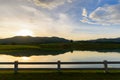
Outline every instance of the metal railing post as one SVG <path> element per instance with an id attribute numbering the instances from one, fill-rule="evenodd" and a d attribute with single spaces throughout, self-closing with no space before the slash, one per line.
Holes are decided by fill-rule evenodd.
<path id="1" fill-rule="evenodd" d="M 107 60 L 104 60 L 104 65 L 105 73 L 109 72 L 108 71 L 108 67 Z"/>
<path id="2" fill-rule="evenodd" d="M 61 61 L 59 60 L 57 64 L 57 70 L 60 71 L 61 69 Z"/>
<path id="3" fill-rule="evenodd" d="M 18 61 L 15 61 L 14 64 L 14 72 L 15 74 L 18 73 Z"/>

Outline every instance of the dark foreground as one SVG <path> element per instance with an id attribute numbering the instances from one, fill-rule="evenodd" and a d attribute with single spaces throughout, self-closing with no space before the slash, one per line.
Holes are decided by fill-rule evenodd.
<path id="1" fill-rule="evenodd" d="M 94 71 L 94 72 L 87 72 L 85 71 L 86 72 L 74 71 L 64 71 L 60 72 L 54 71 L 37 71 L 39 72 L 31 71 L 22 71 L 16 74 L 12 73 L 14 72 L 8 71 L 0 71 L 0 80 L 120 80 L 120 72 L 114 72 L 104 73 L 103 71 L 99 72 Z"/>

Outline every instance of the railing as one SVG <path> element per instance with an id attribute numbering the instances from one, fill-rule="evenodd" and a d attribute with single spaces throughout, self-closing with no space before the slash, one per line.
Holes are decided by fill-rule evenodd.
<path id="1" fill-rule="evenodd" d="M 17 62 L 19 61 L 11 62 L 0 62 L 0 65 L 14 65 L 14 68 L 0 68 L 0 70 L 14 70 L 14 73 L 17 73 L 19 69 L 20 70 L 59 70 L 57 71 L 66 70 L 104 70 L 106 74 L 108 71 L 109 70 L 120 70 L 120 68 L 110 68 L 109 69 L 108 64 L 120 64 L 120 61 L 109 61 L 105 60 L 102 62 L 63 62 L 59 61 L 55 62 Z M 102 68 L 62 68 L 61 65 L 72 65 L 70 64 L 74 65 L 79 64 L 83 65 L 81 64 L 89 64 L 87 65 L 92 64 L 102 64 L 105 66 Z M 57 65 L 57 68 L 21 68 L 17 67 L 20 65 Z"/>

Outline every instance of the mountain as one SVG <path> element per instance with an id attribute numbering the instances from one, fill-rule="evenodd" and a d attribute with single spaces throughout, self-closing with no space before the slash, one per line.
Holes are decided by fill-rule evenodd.
<path id="1" fill-rule="evenodd" d="M 56 43 L 65 42 L 69 42 L 69 40 L 63 38 L 55 37 L 38 37 L 24 36 L 16 36 L 14 37 L 2 39 L 0 39 L 0 44 L 32 44 L 45 43 Z"/>
<path id="2" fill-rule="evenodd" d="M 79 41 L 81 42 L 89 42 L 102 43 L 120 43 L 120 38 L 102 38 L 93 40 Z"/>
<path id="3" fill-rule="evenodd" d="M 105 38 L 100 38 L 102 39 L 90 40 L 93 42 L 109 42 L 120 43 L 120 38 L 107 38 L 109 39 Z"/>
<path id="4" fill-rule="evenodd" d="M 70 40 L 58 37 L 38 37 L 24 36 L 16 36 L 14 37 L 2 39 L 0 39 L 0 44 L 38 44 L 41 43 L 39 44 L 44 43 L 57 43 L 68 42 L 72 42 Z M 87 43 L 85 42 L 99 43 L 120 43 L 120 38 L 102 38 L 100 39 L 91 40 L 81 41 L 77 41 L 80 42 L 84 42 Z"/>

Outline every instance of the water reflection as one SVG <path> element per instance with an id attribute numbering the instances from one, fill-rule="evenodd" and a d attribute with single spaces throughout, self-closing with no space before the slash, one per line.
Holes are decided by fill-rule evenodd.
<path id="1" fill-rule="evenodd" d="M 0 60 L 1 62 L 12 61 L 17 61 L 15 60 L 22 61 L 55 61 L 59 60 L 64 61 L 101 61 L 106 60 L 113 61 L 120 60 L 120 54 L 118 53 L 112 52 L 105 54 L 107 53 L 100 52 L 86 51 L 74 51 L 73 53 L 69 52 L 63 53 L 65 54 L 51 55 L 52 54 L 48 55 L 38 55 L 26 56 L 22 55 L 24 56 L 15 56 L 3 54 L 0 55 Z M 26 53 L 21 53 L 24 54 L 28 54 Z"/>
<path id="2" fill-rule="evenodd" d="M 70 53 L 71 55 L 71 53 L 75 54 L 76 52 L 81 53 L 82 53 L 82 52 L 86 54 L 89 53 L 94 52 L 102 54 L 100 53 L 102 53 L 106 54 L 105 53 L 109 54 L 110 53 L 120 53 L 120 49 L 112 49 L 110 50 L 87 50 L 89 51 L 85 50 L 20 50 L 16 51 L 12 50 L 8 51 L 10 50 L 6 51 L 0 51 L 0 54 L 8 55 L 17 56 L 15 57 L 25 56 L 29 57 L 34 55 L 34 56 L 47 55 L 45 56 L 50 55 L 56 56 L 61 54 Z"/>
<path id="3" fill-rule="evenodd" d="M 24 56 L 22 57 L 21 58 L 25 61 L 30 59 L 31 58 Z"/>
<path id="4" fill-rule="evenodd" d="M 51 55 L 42 55 L 34 56 L 36 55 L 28 56 L 18 56 L 20 57 L 16 56 L 1 54 L 0 57 L 0 61 L 3 62 L 12 62 L 18 60 L 16 61 L 23 62 L 55 62 L 59 60 L 69 62 L 74 62 L 79 61 L 77 62 L 82 61 L 101 61 L 105 60 L 112 61 L 120 61 L 120 54 L 115 52 L 111 52 L 106 54 L 107 53 L 102 52 L 88 51 L 74 51 L 73 53 L 69 52 L 63 53 L 65 54 Z M 88 65 L 73 65 L 65 66 L 65 65 L 61 67 L 88 67 Z M 103 65 L 89 65 L 89 67 L 94 67 L 92 66 L 99 67 L 103 67 Z M 24 65 L 20 66 L 21 67 L 33 67 L 33 66 L 32 65 L 28 66 L 22 66 Z M 45 67 L 56 67 L 56 64 L 55 66 L 51 66 L 43 65 Z M 35 66 L 34 67 L 40 67 L 42 66 L 39 65 Z M 0 67 L 5 67 L 5 66 L 1 66 L 0 64 Z M 110 65 L 110 67 L 113 67 L 113 65 Z M 115 64 L 116 68 L 118 66 L 119 66 L 120 66 L 120 65 L 119 65 L 116 66 Z M 8 67 L 13 67 L 14 66 L 10 66 Z M 25 54 L 27 53 L 22 53 Z M 9 66 L 6 66 L 7 67 Z"/>
<path id="5" fill-rule="evenodd" d="M 15 56 L 30 56 L 37 55 L 35 56 L 42 55 L 56 55 L 63 54 L 67 52 L 69 52 L 69 50 L 20 50 L 16 51 L 12 50 L 14 51 L 10 50 L 12 51 L 3 51 L 5 52 L 1 51 L 0 50 L 0 54 L 3 54 Z"/>

